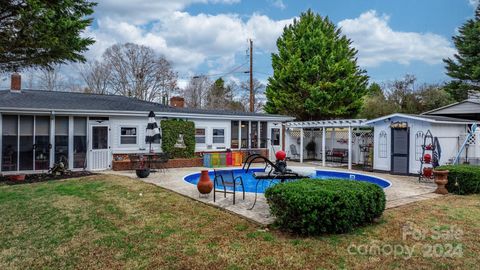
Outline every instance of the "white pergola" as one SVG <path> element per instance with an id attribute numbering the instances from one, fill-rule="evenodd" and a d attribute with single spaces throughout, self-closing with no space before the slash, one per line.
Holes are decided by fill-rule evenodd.
<path id="1" fill-rule="evenodd" d="M 352 128 L 359 127 L 365 127 L 366 119 L 345 119 L 343 120 L 332 120 L 312 121 L 290 122 L 286 122 L 286 128 L 300 128 L 300 163 L 303 163 L 303 159 L 304 131 L 305 128 L 322 128 L 322 166 L 326 166 L 326 128 L 348 128 L 348 169 L 352 169 Z"/>

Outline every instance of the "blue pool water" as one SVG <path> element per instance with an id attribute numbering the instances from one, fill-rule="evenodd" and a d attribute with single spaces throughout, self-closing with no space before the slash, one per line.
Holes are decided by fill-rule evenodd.
<path id="1" fill-rule="evenodd" d="M 312 175 L 310 175 L 311 178 L 320 179 L 333 179 L 331 178 L 339 179 L 359 181 L 363 181 L 373 183 L 383 188 L 389 187 L 392 184 L 386 180 L 377 177 L 356 173 L 343 172 L 335 171 L 318 170 Z M 245 187 L 245 192 L 255 192 L 255 188 L 257 181 L 253 176 L 253 172 L 260 172 L 264 169 L 259 169 L 250 169 L 248 173 L 241 169 L 233 169 L 234 175 L 235 177 L 240 176 L 242 177 Z M 258 192 L 263 193 L 267 189 L 269 185 L 275 184 L 281 182 L 278 180 L 271 181 L 261 181 L 258 186 Z M 185 181 L 196 185 L 198 182 L 201 173 L 194 173 L 196 174 L 191 174 L 184 177 Z M 209 172 L 210 179 L 214 180 L 214 174 L 213 170 Z M 227 187 L 228 190 L 233 188 Z"/>

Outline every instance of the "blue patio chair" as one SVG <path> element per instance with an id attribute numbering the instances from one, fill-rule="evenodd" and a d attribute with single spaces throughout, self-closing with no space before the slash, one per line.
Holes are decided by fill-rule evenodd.
<path id="1" fill-rule="evenodd" d="M 238 186 L 241 186 L 243 194 L 243 200 L 245 200 L 245 188 L 242 177 L 240 176 L 235 177 L 233 171 L 234 170 L 215 170 L 214 168 L 214 176 L 215 174 L 214 181 L 214 203 L 216 200 L 216 192 L 223 192 L 221 191 L 217 191 L 217 187 L 219 187 L 219 189 L 223 189 L 224 196 L 226 199 L 226 194 L 229 193 L 229 194 L 233 194 L 233 204 L 235 204 L 235 195 Z M 233 191 L 227 191 L 227 187 L 233 187 Z"/>

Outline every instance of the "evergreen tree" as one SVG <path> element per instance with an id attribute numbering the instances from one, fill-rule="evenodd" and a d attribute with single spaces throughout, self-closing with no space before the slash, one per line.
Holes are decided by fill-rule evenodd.
<path id="1" fill-rule="evenodd" d="M 457 53 L 452 58 L 444 59 L 446 66 L 448 76 L 449 76 L 455 79 L 446 86 L 451 95 L 458 101 L 460 101 L 468 97 L 468 91 L 472 90 L 479 91 L 480 89 L 480 4 L 476 10 L 474 18 L 469 20 L 459 28 L 459 34 L 453 37 L 453 41 L 457 49 Z"/>
<path id="2" fill-rule="evenodd" d="M 299 120 L 309 120 L 348 117 L 356 116 L 362 105 L 362 98 L 367 92 L 368 78 L 365 71 L 358 67 L 356 57 L 357 51 L 351 47 L 351 41 L 327 18 L 323 18 L 310 10 L 301 14 L 300 20 L 294 20 L 293 24 L 285 27 L 282 35 L 277 41 L 278 53 L 272 54 L 273 77 L 269 78 L 266 93 L 267 101 L 264 110 L 269 113 L 277 113 L 295 116 Z"/>
<path id="3" fill-rule="evenodd" d="M 61 64 L 68 61 L 79 62 L 85 62 L 83 54 L 94 41 L 90 38 L 82 37 L 81 34 L 91 23 L 93 19 L 85 17 L 93 14 L 93 7 L 97 4 L 86 0 L 79 0 L 75 1 L 67 0 L 46 1 L 42 0 L 5 0 L 0 3 L 0 72 L 15 71 L 30 67 L 42 67 L 51 68 L 56 64 Z"/>

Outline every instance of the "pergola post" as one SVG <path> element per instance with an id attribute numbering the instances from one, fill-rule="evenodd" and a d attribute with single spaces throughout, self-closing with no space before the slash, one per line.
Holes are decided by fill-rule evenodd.
<path id="1" fill-rule="evenodd" d="M 351 170 L 352 168 L 352 128 L 350 125 L 348 128 L 348 169 Z"/>
<path id="2" fill-rule="evenodd" d="M 322 127 L 322 166 L 325 167 L 326 165 L 326 127 Z"/>
<path id="3" fill-rule="evenodd" d="M 304 153 L 303 148 L 304 143 L 303 141 L 304 131 L 303 126 L 300 130 L 300 163 L 303 163 L 303 151 Z"/>

